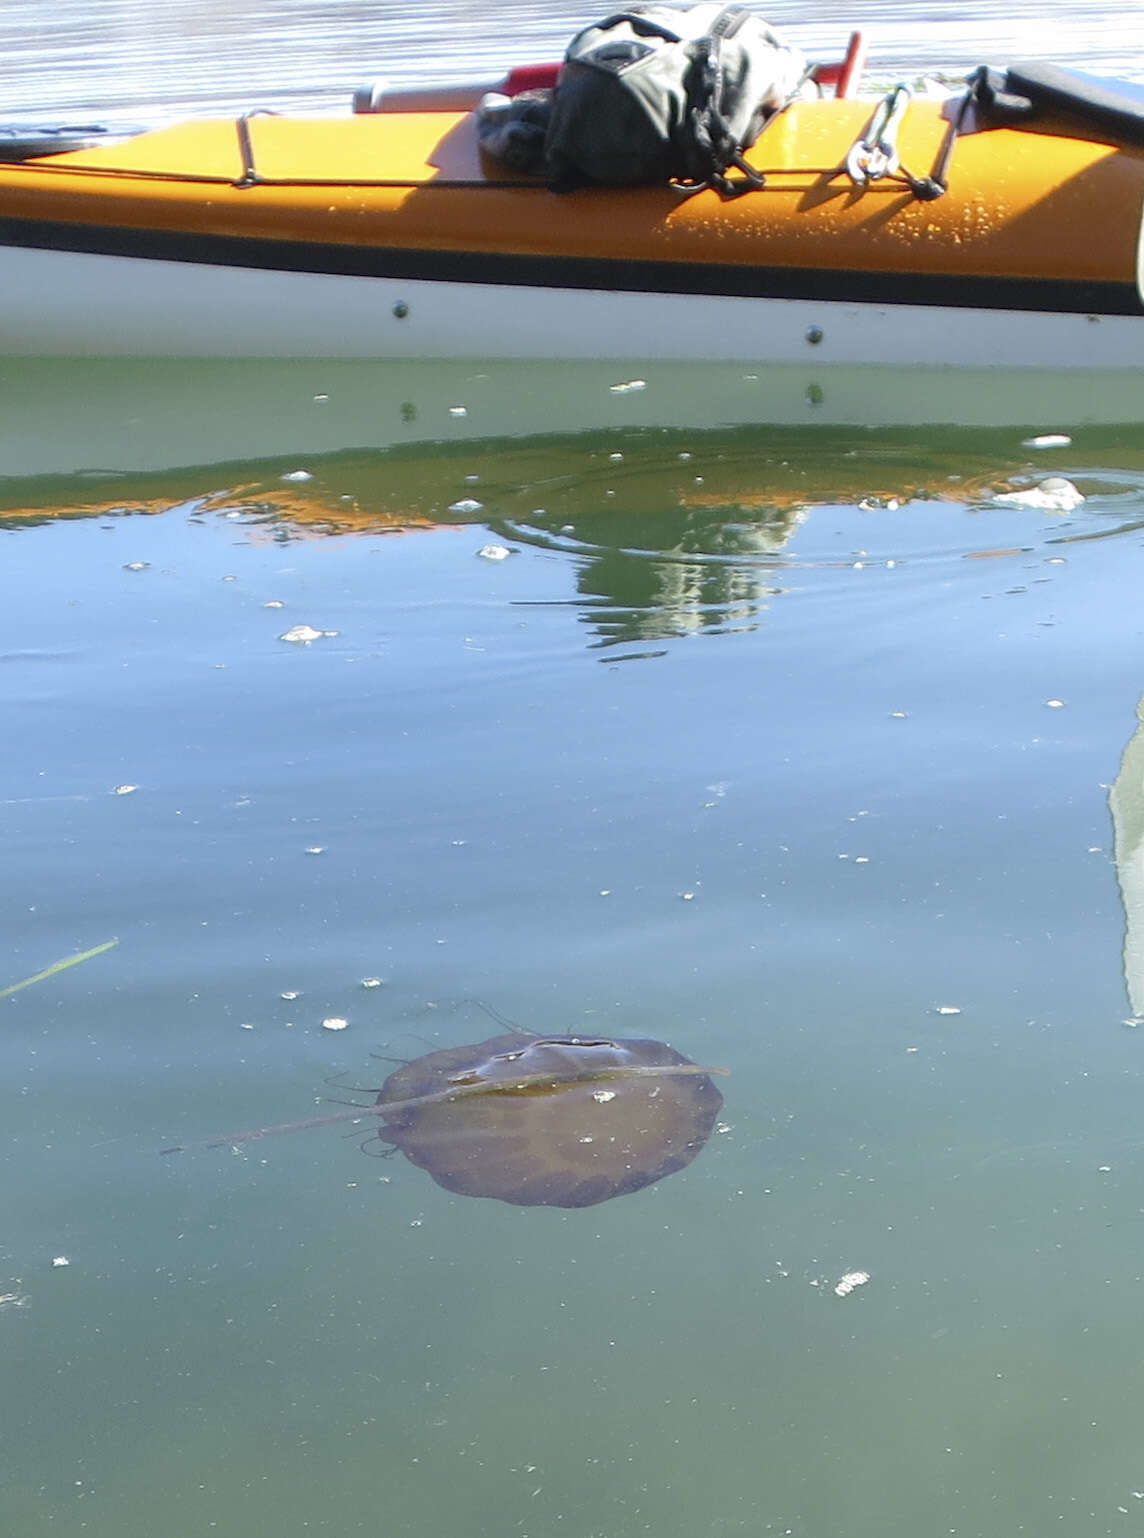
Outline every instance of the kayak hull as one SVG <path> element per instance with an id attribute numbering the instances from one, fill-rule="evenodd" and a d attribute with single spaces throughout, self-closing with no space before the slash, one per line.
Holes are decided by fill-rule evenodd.
<path id="1" fill-rule="evenodd" d="M 1144 362 L 1144 317 L 733 296 L 644 293 L 411 280 L 290 272 L 11 247 L 0 249 L 0 293 L 20 299 L 0 304 L 0 354 L 72 356 L 436 359 L 692 359 L 752 365 L 798 363 L 819 367 L 836 363 L 975 368 L 997 363 L 1030 368 L 1132 369 Z"/>

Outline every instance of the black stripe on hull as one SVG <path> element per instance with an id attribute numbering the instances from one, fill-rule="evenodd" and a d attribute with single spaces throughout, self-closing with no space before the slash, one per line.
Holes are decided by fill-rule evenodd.
<path id="1" fill-rule="evenodd" d="M 1144 316 L 1144 304 L 1136 284 L 1078 280 L 928 274 L 554 256 L 376 247 L 97 226 L 0 218 L 0 246 L 283 272 L 540 288 L 802 300 L 1121 316 Z"/>

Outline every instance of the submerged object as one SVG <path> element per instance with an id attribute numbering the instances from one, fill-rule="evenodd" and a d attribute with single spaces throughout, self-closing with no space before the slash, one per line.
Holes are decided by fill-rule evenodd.
<path id="1" fill-rule="evenodd" d="M 269 1135 L 371 1116 L 381 1118 L 375 1140 L 397 1149 L 449 1191 L 527 1206 L 585 1207 L 639 1190 L 689 1165 L 706 1144 L 724 1099 L 709 1076 L 728 1070 L 697 1065 L 661 1041 L 536 1035 L 516 1031 L 473 1044 L 435 1051 L 400 1066 L 385 1081 L 373 1106 L 211 1140 L 207 1146 L 224 1146 Z"/>

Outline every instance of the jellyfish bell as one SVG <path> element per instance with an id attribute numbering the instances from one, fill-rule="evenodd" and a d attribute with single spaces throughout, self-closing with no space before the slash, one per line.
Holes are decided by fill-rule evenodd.
<path id="1" fill-rule="evenodd" d="M 393 1071 L 380 1091 L 376 1107 L 384 1122 L 377 1134 L 449 1191 L 522 1205 L 584 1207 L 639 1190 L 690 1164 L 707 1142 L 724 1099 L 705 1069 L 658 1041 L 567 1037 L 538 1038 L 511 1033 L 473 1045 L 432 1052 Z"/>
<path id="2" fill-rule="evenodd" d="M 396 1149 L 449 1191 L 527 1206 L 585 1207 L 637 1191 L 687 1166 L 707 1143 L 724 1099 L 710 1077 L 728 1070 L 699 1066 L 662 1042 L 646 1039 L 534 1035 L 516 1030 L 479 1043 L 433 1051 L 396 1068 L 376 1093 L 375 1104 L 328 1116 L 212 1139 L 208 1146 L 226 1146 L 270 1135 L 343 1121 L 378 1117 L 376 1141 Z"/>

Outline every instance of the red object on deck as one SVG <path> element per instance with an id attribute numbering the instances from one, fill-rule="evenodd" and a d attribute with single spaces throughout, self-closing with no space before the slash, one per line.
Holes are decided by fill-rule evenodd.
<path id="1" fill-rule="evenodd" d="M 851 34 L 845 59 L 839 64 L 825 64 L 817 66 L 813 72 L 813 78 L 820 86 L 835 86 L 835 95 L 839 98 L 849 98 L 855 95 L 860 84 L 866 61 L 867 45 L 863 34 L 856 30 Z"/>
<path id="2" fill-rule="evenodd" d="M 511 97 L 528 90 L 552 88 L 556 85 L 562 65 L 558 62 L 516 66 L 509 71 L 500 88 L 503 94 Z"/>

